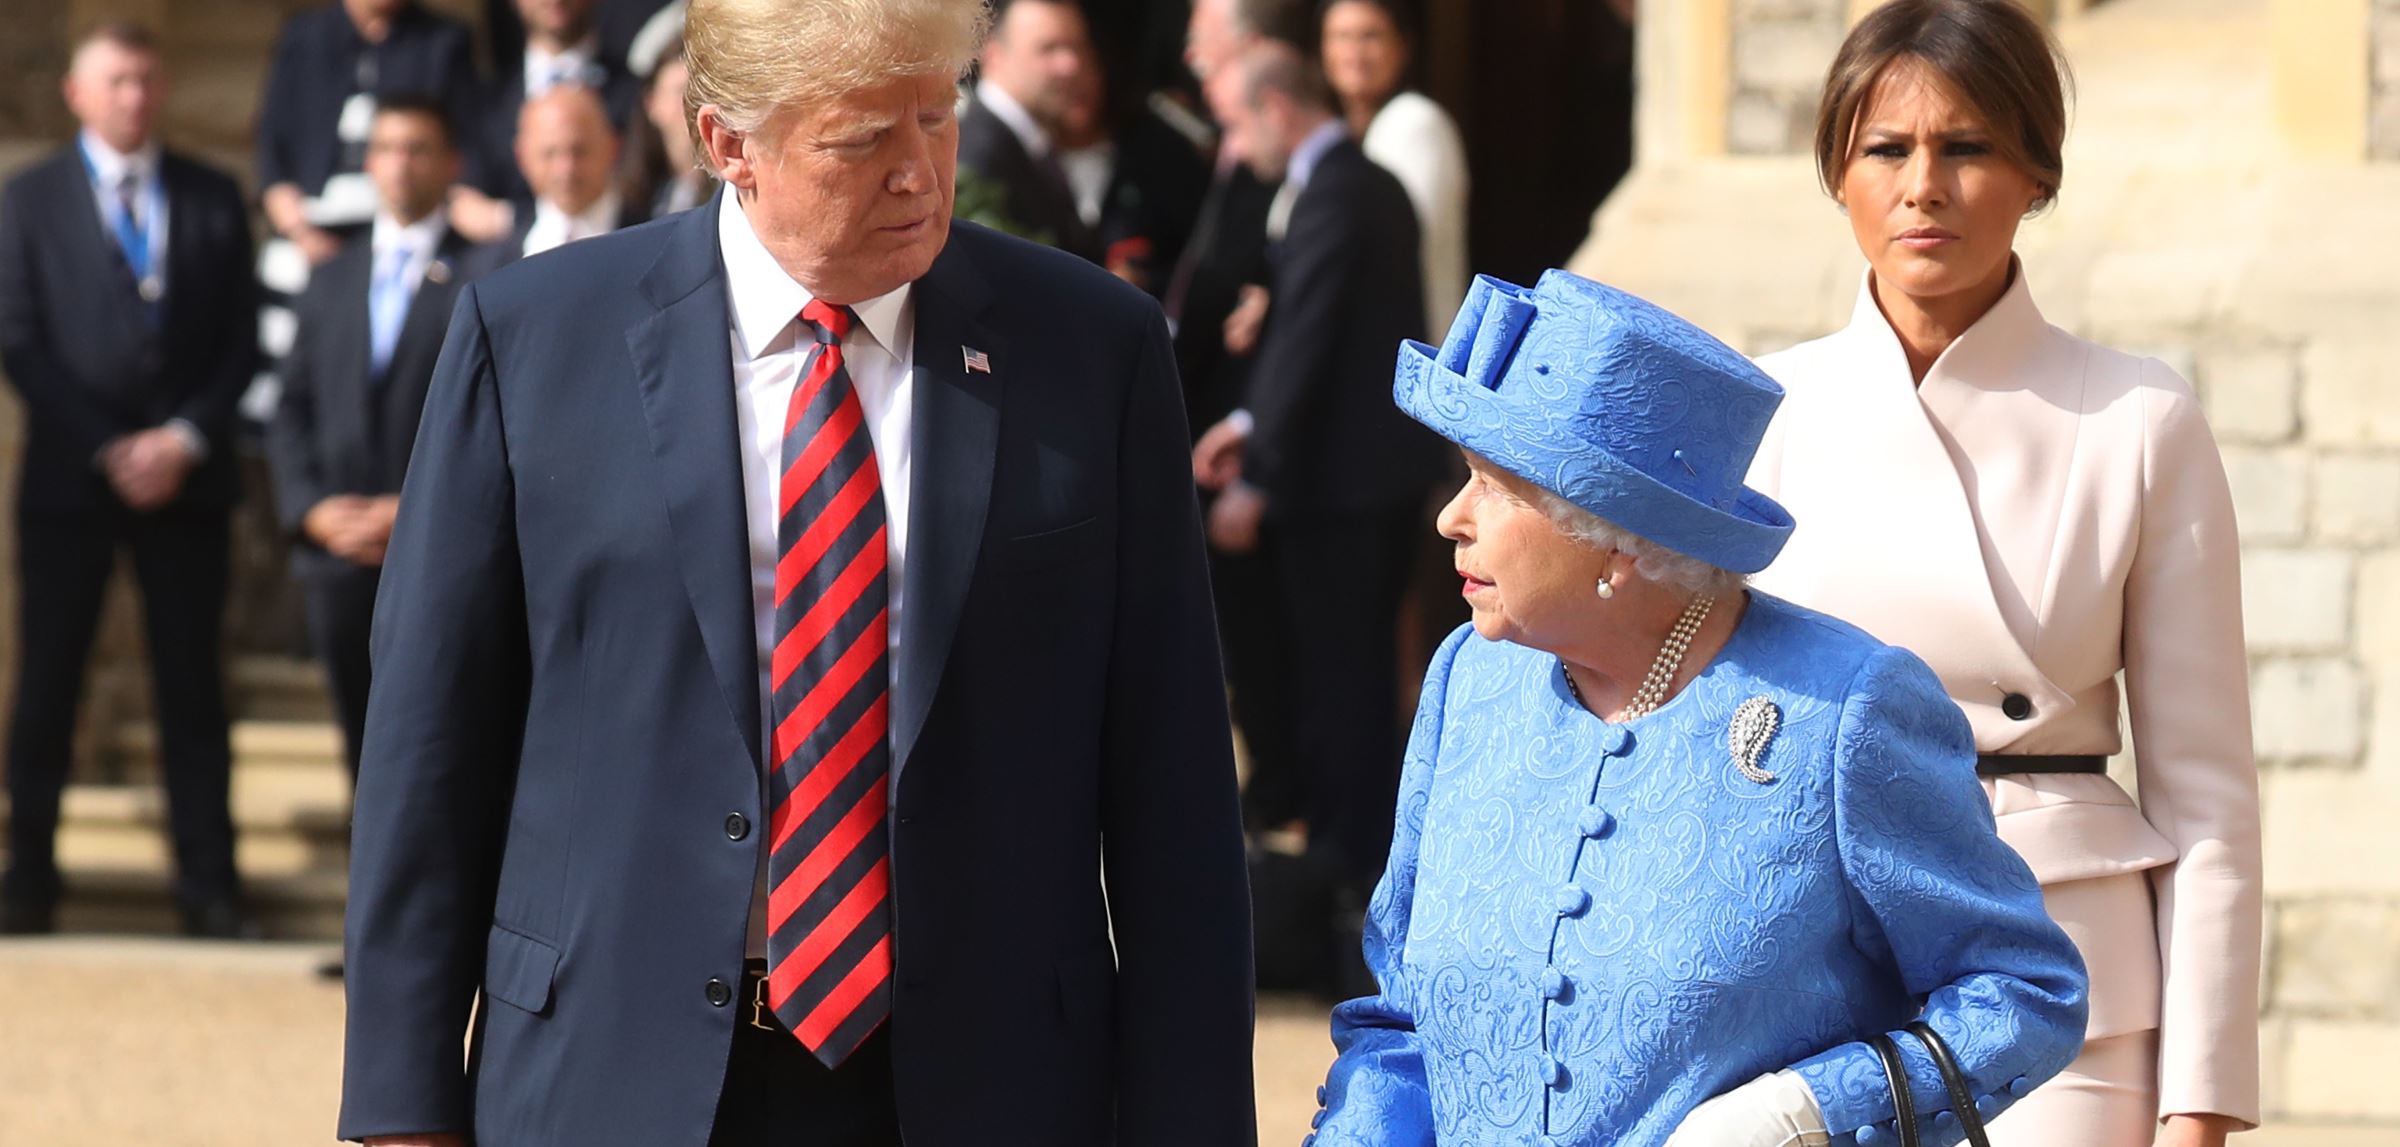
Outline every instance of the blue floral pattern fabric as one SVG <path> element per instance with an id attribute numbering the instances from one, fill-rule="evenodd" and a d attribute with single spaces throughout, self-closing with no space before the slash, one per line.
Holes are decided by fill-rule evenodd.
<path id="1" fill-rule="evenodd" d="M 2071 942 L 2047 917 L 2030 871 L 1996 836 L 1965 721 L 1922 662 L 1849 626 L 1758 593 L 1725 649 L 1690 686 L 1657 712 L 1620 726 L 1597 720 L 1572 699 L 1556 659 L 1528 648 L 1453 634 L 1432 663 L 1406 758 L 1391 864 L 1370 905 L 1364 951 L 1381 992 L 1336 1008 L 1336 1049 L 1313 1147 L 1416 1147 L 1499 1144 L 1647 1147 L 1663 1143 L 1693 1106 L 1764 1073 L 1791 1067 L 1810 1085 L 1837 1144 L 1897 1143 L 1893 1104 L 1878 1060 L 1862 1039 L 1924 1017 L 1954 1049 L 1982 1111 L 1996 1112 L 2070 1063 L 2083 1040 L 2085 972 Z M 1899 1034 L 1926 1143 L 1953 1144 L 1962 1136 L 1930 1058 Z M 1726 734 L 1736 708 L 1759 696 L 1779 707 L 1782 722 L 1758 762 L 1774 779 L 1750 780 L 1737 768 Z"/>

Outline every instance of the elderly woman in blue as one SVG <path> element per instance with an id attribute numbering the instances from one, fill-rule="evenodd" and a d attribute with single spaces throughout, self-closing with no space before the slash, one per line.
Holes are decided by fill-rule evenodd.
<path id="1" fill-rule="evenodd" d="M 1370 908 L 1364 950 L 1381 992 L 1340 1006 L 1314 1147 L 1522 1144 L 1737 1147 L 1899 1142 L 1893 1094 L 1869 1038 L 1923 1019 L 1952 1050 L 1979 1113 L 1995 1113 L 2073 1060 L 2084 1031 L 2086 974 L 2070 940 L 2046 917 L 2034 877 L 1994 833 L 1967 722 L 1923 662 L 1850 626 L 1742 587 L 1782 547 L 1792 520 L 1740 481 L 1782 391 L 1741 356 L 1656 306 L 1559 271 L 1530 290 L 1480 278 L 1442 348 L 1404 346 L 1395 391 L 1404 410 L 1464 448 L 1472 476 L 1442 515 L 1475 617 L 1435 654 L 1406 754 L 1393 854 Z M 1896 1033 L 1923 1142 L 1953 1144 L 1963 1131 L 1925 1045 Z"/>

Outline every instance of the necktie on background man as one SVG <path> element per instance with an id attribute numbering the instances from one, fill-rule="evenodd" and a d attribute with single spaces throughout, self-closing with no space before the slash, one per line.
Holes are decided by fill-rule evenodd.
<path id="1" fill-rule="evenodd" d="M 371 378 L 381 379 L 389 368 L 413 293 L 407 276 L 413 253 L 411 244 L 403 238 L 386 252 L 371 284 L 369 304 L 371 351 Z"/>
<path id="2" fill-rule="evenodd" d="M 119 210 L 116 221 L 116 236 L 128 267 L 137 285 L 150 278 L 150 257 L 147 221 L 141 217 L 142 179 L 138 172 L 128 169 L 117 182 L 116 191 Z"/>
<path id="3" fill-rule="evenodd" d="M 885 508 L 870 433 L 844 361 L 842 341 L 856 322 L 852 311 L 812 300 L 800 316 L 817 341 L 788 407 L 782 449 L 771 690 L 774 730 L 769 761 L 768 999 L 777 1017 L 822 1063 L 836 1067 L 888 1017 L 893 963 L 888 854 L 889 595 Z"/>

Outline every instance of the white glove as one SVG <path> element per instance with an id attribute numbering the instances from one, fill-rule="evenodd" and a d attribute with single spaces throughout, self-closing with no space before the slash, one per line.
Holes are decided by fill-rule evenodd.
<path id="1" fill-rule="evenodd" d="M 1830 1142 L 1818 1104 L 1805 1082 L 1793 1072 L 1786 1070 L 1764 1075 L 1702 1103 L 1686 1116 L 1666 1143 L 1666 1147 L 1823 1147 Z"/>

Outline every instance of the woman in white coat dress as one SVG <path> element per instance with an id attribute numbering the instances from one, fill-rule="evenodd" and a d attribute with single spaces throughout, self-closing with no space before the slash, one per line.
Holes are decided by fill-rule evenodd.
<path id="1" fill-rule="evenodd" d="M 1467 248 L 1469 173 L 1461 134 L 1450 116 L 1432 98 L 1404 87 L 1410 57 L 1409 22 L 1401 0 L 1324 0 L 1320 8 L 1323 69 L 1351 130 L 1370 159 L 1400 180 L 1418 217 L 1428 331 L 1440 331 L 1461 306 L 1470 280 Z"/>
<path id="2" fill-rule="evenodd" d="M 2167 366 L 2083 341 L 2044 322 L 2011 249 L 2018 221 L 2058 193 L 2066 104 L 2053 42 L 2010 0 L 1898 0 L 1867 16 L 1836 56 L 1819 114 L 1819 174 L 1848 216 L 1869 265 L 1849 327 L 1760 361 L 1789 391 L 1749 479 L 1807 525 L 1757 584 L 1919 653 L 1970 718 L 2000 831 L 2043 883 L 2048 909 L 2080 947 L 2092 976 L 2088 1041 L 2078 1062 L 1992 1125 L 2000 1147 L 2211 1147 L 2257 1122 L 2261 870 L 2235 525 L 2222 463 L 2190 386 Z M 2138 802 L 2103 774 L 2101 760 L 2119 750 L 2120 673 L 2136 759 Z"/>

